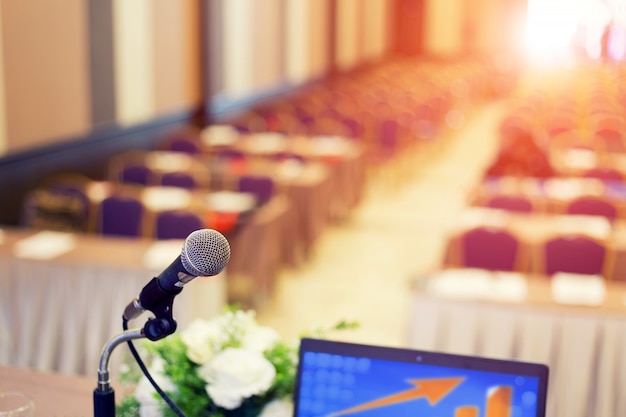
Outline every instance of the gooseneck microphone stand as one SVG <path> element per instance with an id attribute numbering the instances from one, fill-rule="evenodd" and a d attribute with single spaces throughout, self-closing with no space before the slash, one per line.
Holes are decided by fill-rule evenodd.
<path id="1" fill-rule="evenodd" d="M 111 338 L 103 348 L 99 365 L 97 386 L 94 390 L 93 395 L 94 417 L 115 417 L 115 394 L 110 382 L 109 363 L 110 357 L 114 349 L 122 343 L 127 342 L 135 359 L 146 376 L 157 391 L 170 407 L 180 416 L 184 416 L 152 379 L 133 345 L 131 340 L 146 338 L 152 341 L 160 340 L 175 332 L 177 325 L 176 321 L 172 314 L 172 308 L 175 295 L 161 290 L 157 283 L 157 277 L 150 282 L 151 291 L 162 291 L 161 298 L 157 297 L 158 301 L 148 306 L 143 306 L 147 310 L 151 311 L 155 317 L 149 318 L 142 329 L 128 329 L 128 319 L 123 315 L 123 332 Z"/>
<path id="2" fill-rule="evenodd" d="M 104 348 L 102 352 L 98 373 L 98 383 L 96 388 L 93 393 L 94 417 L 115 417 L 115 393 L 110 383 L 110 377 L 108 367 L 110 356 L 114 348 L 120 344 L 128 341 L 145 337 L 142 330 L 127 330 L 111 339 Z"/>

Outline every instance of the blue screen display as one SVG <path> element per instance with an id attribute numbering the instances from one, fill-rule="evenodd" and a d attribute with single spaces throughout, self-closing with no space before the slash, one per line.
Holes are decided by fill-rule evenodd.
<path id="1" fill-rule="evenodd" d="M 402 416 L 437 417 L 536 417 L 540 384 L 539 377 L 425 364 L 384 360 L 324 353 L 304 352 L 301 358 L 299 386 L 296 401 L 296 417 L 336 417 L 343 416 L 376 417 Z"/>

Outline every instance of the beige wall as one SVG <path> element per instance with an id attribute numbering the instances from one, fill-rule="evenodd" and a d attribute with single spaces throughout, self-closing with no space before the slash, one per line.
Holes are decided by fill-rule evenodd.
<path id="1" fill-rule="evenodd" d="M 309 26 L 311 23 L 309 16 L 309 4 L 311 0 L 285 0 L 286 11 L 284 15 L 286 32 L 285 38 L 286 44 L 286 54 L 285 69 L 287 81 L 292 84 L 298 84 L 307 81 L 310 75 L 310 33 Z"/>
<path id="2" fill-rule="evenodd" d="M 424 49 L 427 54 L 439 57 L 447 58 L 457 56 L 463 52 L 464 44 L 464 35 L 466 7 L 474 7 L 470 2 L 463 0 L 425 0 L 424 19 Z"/>
<path id="3" fill-rule="evenodd" d="M 336 53 L 335 57 L 338 69 L 343 70 L 350 70 L 360 63 L 362 51 L 360 39 L 362 3 L 358 0 L 337 0 L 336 6 L 337 8 L 336 31 L 337 36 Z"/>
<path id="4" fill-rule="evenodd" d="M 153 16 L 155 12 L 152 0 L 136 0 L 129 2 L 125 0 L 114 0 L 113 6 L 114 28 L 115 73 L 116 89 L 116 118 L 121 124 L 126 126 L 148 121 L 155 112 L 154 71 L 150 71 L 154 61 L 155 48 L 151 38 L 155 27 Z"/>

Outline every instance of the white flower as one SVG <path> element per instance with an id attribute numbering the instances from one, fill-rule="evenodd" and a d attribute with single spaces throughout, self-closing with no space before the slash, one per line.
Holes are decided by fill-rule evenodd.
<path id="1" fill-rule="evenodd" d="M 263 352 L 271 347 L 280 340 L 280 336 L 278 332 L 271 328 L 254 324 L 249 327 L 248 330 L 243 337 L 242 343 L 242 347 L 245 348 Z"/>
<path id="2" fill-rule="evenodd" d="M 218 346 L 222 337 L 223 332 L 221 327 L 217 321 L 210 321 L 199 319 L 195 319 L 185 330 L 181 332 L 181 338 L 187 349 L 187 355 L 190 361 L 202 365 L 208 363 L 214 355 L 216 346 Z"/>
<path id="3" fill-rule="evenodd" d="M 161 405 L 157 399 L 155 389 L 145 376 L 139 382 L 135 390 L 135 397 L 140 405 L 140 417 L 162 417 L 161 409 Z M 163 372 L 164 361 L 160 358 L 155 358 L 149 370 L 150 373 L 157 384 L 165 391 L 174 391 L 176 388 L 169 378 L 164 375 Z"/>
<path id="4" fill-rule="evenodd" d="M 258 417 L 289 417 L 293 416 L 293 403 L 286 399 L 276 399 L 266 404 L 261 413 Z"/>
<path id="5" fill-rule="evenodd" d="M 271 386 L 276 374 L 274 366 L 263 356 L 261 352 L 249 349 L 228 348 L 214 356 L 212 360 L 198 370 L 199 375 L 207 382 L 206 391 L 215 404 L 226 409 L 234 409 L 240 406 L 244 399 L 266 392 Z"/>

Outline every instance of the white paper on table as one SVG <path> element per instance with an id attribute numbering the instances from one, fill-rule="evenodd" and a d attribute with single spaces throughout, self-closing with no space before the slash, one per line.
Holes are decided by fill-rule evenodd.
<path id="1" fill-rule="evenodd" d="M 207 195 L 206 201 L 212 211 L 231 213 L 243 212 L 254 208 L 256 204 L 256 197 L 251 193 L 237 192 L 225 190 L 212 192 Z"/>
<path id="2" fill-rule="evenodd" d="M 76 247 L 76 239 L 74 235 L 66 232 L 46 231 L 42 231 L 16 242 L 13 248 L 14 255 L 19 258 L 23 258 L 43 260 L 47 260 L 52 259 L 70 251 Z"/>
<path id="3" fill-rule="evenodd" d="M 339 136 L 330 136 L 323 135 L 319 136 L 316 136 L 312 142 L 313 146 L 313 150 L 316 154 L 320 155 L 335 156 L 341 156 L 345 155 L 349 152 L 349 148 L 350 144 L 346 139 Z"/>
<path id="4" fill-rule="evenodd" d="M 261 133 L 257 133 L 251 136 L 252 140 L 251 145 L 255 151 L 265 153 L 279 152 L 285 150 L 287 146 L 286 138 L 284 134 L 273 132 L 263 132 Z"/>
<path id="5" fill-rule="evenodd" d="M 191 201 L 191 193 L 185 189 L 177 187 L 148 187 L 142 194 L 142 202 L 150 209 L 154 211 L 160 211 L 180 209 L 188 206 Z"/>
<path id="6" fill-rule="evenodd" d="M 579 180 L 575 178 L 569 179 L 556 178 L 558 179 L 550 179 L 546 181 L 545 186 L 546 194 L 554 198 L 568 200 L 579 196 L 583 194 L 583 183 Z"/>
<path id="7" fill-rule="evenodd" d="M 492 287 L 492 277 L 489 271 L 480 269 L 464 268 L 462 269 L 447 269 L 440 272 L 431 277 L 426 284 L 427 291 L 431 294 L 448 298 L 469 299 L 482 299 L 487 297 Z"/>
<path id="8" fill-rule="evenodd" d="M 146 162 L 149 167 L 155 170 L 159 170 L 165 172 L 184 172 L 190 168 L 192 161 L 189 155 L 181 152 L 167 151 L 151 151 L 146 157 Z"/>
<path id="9" fill-rule="evenodd" d="M 496 301 L 522 302 L 527 298 L 527 282 L 526 277 L 523 273 L 501 271 L 493 272 L 492 285 L 492 289 L 486 298 Z"/>
<path id="10" fill-rule="evenodd" d="M 239 133 L 234 126 L 228 125 L 217 124 L 209 126 L 202 130 L 201 135 L 201 141 L 207 145 L 211 146 L 228 145 L 234 144 L 239 139 Z"/>
<path id="11" fill-rule="evenodd" d="M 590 149 L 586 149 L 568 148 L 563 153 L 563 158 L 567 166 L 572 168 L 587 169 L 591 169 L 597 165 L 597 153 Z"/>
<path id="12" fill-rule="evenodd" d="M 524 275 L 516 272 L 496 271 L 490 271 L 482 269 L 466 268 L 452 269 L 439 272 L 430 279 L 427 284 L 427 289 L 431 294 L 451 298 L 498 301 L 505 302 L 523 302 L 527 296 L 527 283 Z"/>
<path id="13" fill-rule="evenodd" d="M 494 227 L 498 228 L 505 227 L 510 218 L 509 214 L 505 210 L 483 207 L 471 207 L 464 210 L 459 217 L 459 220 L 457 224 L 458 228 L 462 229 L 470 229 L 476 227 Z"/>
<path id="14" fill-rule="evenodd" d="M 599 239 L 605 239 L 609 237 L 612 232 L 612 227 L 610 222 L 605 216 L 581 215 L 560 215 L 555 217 L 554 224 L 557 232 L 561 234 L 581 234 Z"/>
<path id="15" fill-rule="evenodd" d="M 184 240 L 176 239 L 170 240 L 162 240 L 154 242 L 145 253 L 143 257 L 143 264 L 147 269 L 154 270 L 163 270 L 175 259 L 180 255 L 184 244 Z"/>
<path id="16" fill-rule="evenodd" d="M 600 305 L 604 302 L 606 295 L 606 286 L 604 278 L 599 275 L 576 274 L 559 272 L 551 276 L 551 281 L 552 297 L 555 302 L 564 304 L 585 305 L 595 306 Z"/>

